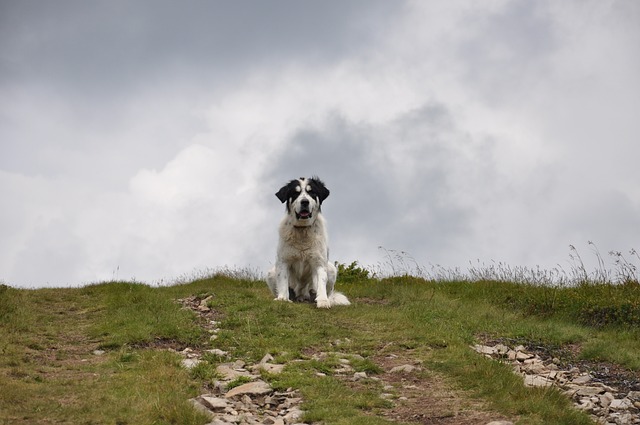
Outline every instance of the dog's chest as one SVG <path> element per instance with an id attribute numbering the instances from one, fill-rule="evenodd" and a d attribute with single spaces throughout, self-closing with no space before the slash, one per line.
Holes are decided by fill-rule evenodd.
<path id="1" fill-rule="evenodd" d="M 282 237 L 283 246 L 282 247 L 281 256 L 287 261 L 306 261 L 313 258 L 324 257 L 323 252 L 326 252 L 326 244 L 324 234 L 320 228 L 314 226 L 307 228 L 290 228 L 283 232 Z"/>

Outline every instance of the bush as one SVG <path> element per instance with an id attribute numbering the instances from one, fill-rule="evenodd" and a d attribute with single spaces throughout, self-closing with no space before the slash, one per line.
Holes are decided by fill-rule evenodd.
<path id="1" fill-rule="evenodd" d="M 359 267 L 357 261 L 355 261 L 348 265 L 336 262 L 336 266 L 338 270 L 338 274 L 337 278 L 338 282 L 345 283 L 349 283 L 363 280 L 367 280 L 370 278 L 369 271 L 361 267 Z"/>

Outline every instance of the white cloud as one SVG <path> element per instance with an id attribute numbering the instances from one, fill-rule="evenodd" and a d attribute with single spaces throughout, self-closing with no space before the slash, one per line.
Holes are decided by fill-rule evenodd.
<path id="1" fill-rule="evenodd" d="M 634 114 L 640 109 L 640 57 L 634 53 L 640 39 L 639 8 L 628 3 L 495 1 L 469 2 L 407 2 L 384 20 L 374 12 L 361 27 L 342 17 L 339 35 L 323 43 L 307 31 L 303 40 L 284 42 L 297 34 L 272 36 L 279 44 L 266 51 L 248 37 L 225 52 L 215 50 L 225 62 L 203 57 L 202 46 L 178 54 L 165 45 L 160 55 L 146 54 L 147 64 L 138 64 L 129 50 L 117 78 L 109 79 L 109 90 L 83 90 L 92 79 L 84 70 L 77 86 L 69 65 L 78 60 L 70 49 L 71 61 L 51 64 L 62 80 L 6 78 L 0 109 L 2 145 L 0 196 L 16 208 L 3 211 L 0 278 L 16 284 L 75 284 L 118 276 L 153 281 L 223 264 L 266 268 L 275 253 L 276 226 L 282 210 L 273 193 L 290 178 L 317 172 L 333 191 L 324 208 L 329 219 L 334 259 L 374 264 L 381 258 L 376 246 L 408 251 L 420 262 L 462 266 L 478 257 L 518 264 L 553 266 L 567 258 L 567 246 L 593 240 L 605 250 L 637 247 L 640 192 L 635 173 L 640 125 Z M 151 21 L 145 30 L 147 35 L 165 31 Z M 65 51 L 64 40 L 58 38 L 57 52 Z M 167 23 L 161 10 L 158 23 Z"/>

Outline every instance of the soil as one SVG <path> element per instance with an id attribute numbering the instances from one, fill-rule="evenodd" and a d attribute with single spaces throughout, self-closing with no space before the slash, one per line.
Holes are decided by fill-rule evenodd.
<path id="1" fill-rule="evenodd" d="M 374 358 L 374 362 L 383 368 L 385 373 L 376 376 L 387 386 L 392 386 L 397 397 L 393 406 L 381 414 L 387 418 L 394 421 L 429 425 L 469 425 L 484 424 L 495 421 L 508 419 L 492 411 L 481 402 L 472 398 L 460 390 L 453 390 L 442 377 L 430 371 L 425 370 L 419 363 L 406 356 L 387 355 Z M 390 372 L 393 367 L 410 364 L 418 368 L 411 372 Z"/>

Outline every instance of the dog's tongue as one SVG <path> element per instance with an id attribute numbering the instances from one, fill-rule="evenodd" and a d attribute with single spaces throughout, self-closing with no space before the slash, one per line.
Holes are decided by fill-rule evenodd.
<path id="1" fill-rule="evenodd" d="M 307 211 L 301 211 L 299 214 L 299 215 L 301 218 L 305 218 L 309 217 L 310 213 Z"/>

